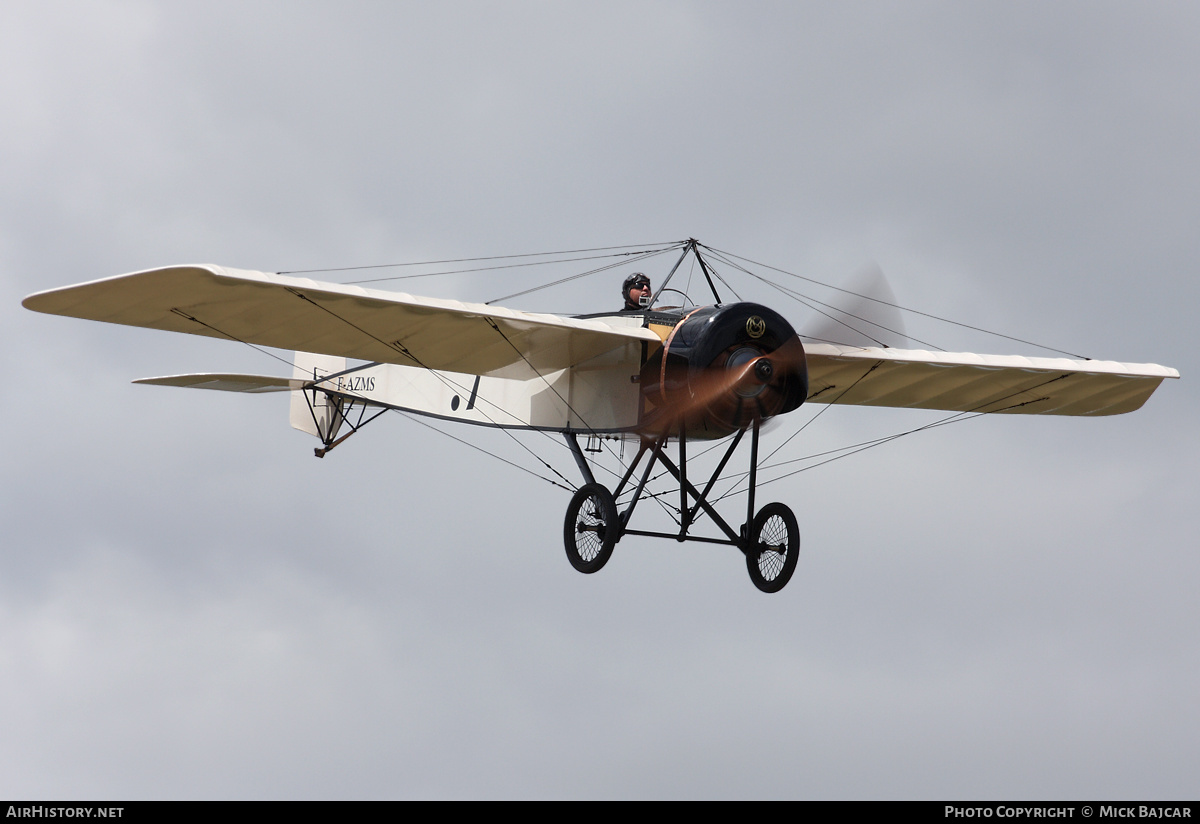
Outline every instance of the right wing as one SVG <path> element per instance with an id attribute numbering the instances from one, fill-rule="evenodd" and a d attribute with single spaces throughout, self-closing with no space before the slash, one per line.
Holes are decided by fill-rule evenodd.
<path id="1" fill-rule="evenodd" d="M 841 346 L 829 344 L 805 344 L 809 376 L 809 402 L 943 410 L 963 412 L 1097 416 L 1121 414 L 1139 409 L 1164 379 L 1180 377 L 1177 370 L 1155 364 L 1129 364 L 1106 361 L 1024 357 Z"/>

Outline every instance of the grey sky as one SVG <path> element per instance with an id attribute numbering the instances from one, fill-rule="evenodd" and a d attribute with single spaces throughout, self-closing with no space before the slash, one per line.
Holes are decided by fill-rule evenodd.
<path id="1" fill-rule="evenodd" d="M 1197 461 L 1194 325 L 1200 211 L 1198 7 L 1187 3 L 536 4 L 532 3 L 6 3 L 0 10 L 0 284 L 0 335 L 12 372 L 1 391 L 9 422 L 0 503 L 0 795 L 51 798 L 640 797 L 1196 798 L 1198 757 Z M 282 364 L 239 345 L 36 315 L 18 305 L 29 292 L 154 266 L 198 261 L 272 271 L 677 240 L 688 237 L 834 284 L 877 262 L 903 305 L 1102 359 L 1159 362 L 1182 372 L 1135 414 L 1107 419 L 986 418 L 907 438 L 764 489 L 797 510 L 804 542 L 799 570 L 780 595 L 757 593 L 734 551 L 628 538 L 599 575 L 574 573 L 560 549 L 565 493 L 392 415 L 318 462 L 280 400 L 129 385 L 134 378 L 191 371 L 283 372 Z M 937 419 L 878 410 L 833 409 L 804 433 L 802 455 Z M 577 313 L 616 306 L 618 277 L 599 275 L 511 306 Z M 404 284 L 408 292 L 491 300 L 540 277 L 491 273 Z M 909 319 L 909 332 L 951 349 L 1041 354 L 1004 341 Z M 452 431 L 507 456 L 513 445 L 499 433 Z M 777 444 L 812 414 L 803 410 L 768 436 Z M 794 303 L 775 303 L 801 327 L 808 318 Z"/>

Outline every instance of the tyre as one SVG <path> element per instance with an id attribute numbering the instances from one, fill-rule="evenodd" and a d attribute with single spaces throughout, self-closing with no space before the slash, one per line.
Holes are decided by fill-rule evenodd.
<path id="1" fill-rule="evenodd" d="M 766 593 L 778 592 L 788 583 L 797 565 L 799 546 L 799 535 L 796 517 L 788 506 L 778 502 L 766 504 L 753 519 L 749 533 L 749 548 L 746 554 L 747 567 L 751 579 L 757 588 Z"/>
<path id="2" fill-rule="evenodd" d="M 615 500 L 607 488 L 598 483 L 589 483 L 579 488 L 572 498 L 567 510 L 564 528 L 564 540 L 567 557 L 572 566 L 581 573 L 589 574 L 599 571 L 609 560 L 618 536 L 619 521 Z"/>

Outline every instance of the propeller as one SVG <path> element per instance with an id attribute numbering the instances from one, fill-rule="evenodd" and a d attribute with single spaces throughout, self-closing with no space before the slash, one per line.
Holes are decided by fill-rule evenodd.
<path id="1" fill-rule="evenodd" d="M 738 343 L 727 348 L 706 368 L 689 370 L 685 386 L 666 387 L 659 395 L 661 412 L 672 422 L 683 421 L 691 434 L 698 435 L 705 431 L 720 434 L 749 426 L 755 419 L 763 421 L 783 412 L 794 393 L 799 374 L 803 374 L 805 366 L 803 348 L 797 336 L 793 335 L 784 345 L 770 352 L 752 344 Z"/>
<path id="2" fill-rule="evenodd" d="M 740 302 L 693 308 L 672 325 L 662 347 L 647 360 L 638 379 L 642 394 L 642 426 L 650 433 L 686 431 L 689 438 L 717 438 L 796 409 L 805 401 L 808 391 L 807 364 L 803 344 L 788 321 L 777 312 L 758 303 Z M 839 307 L 821 303 L 812 307 L 825 318 L 815 324 L 810 337 L 823 341 L 860 346 L 904 345 L 907 339 L 892 292 L 879 266 L 871 265 L 852 279 Z"/>
<path id="3" fill-rule="evenodd" d="M 901 312 L 897 306 L 894 294 L 881 268 L 876 263 L 872 263 L 851 277 L 845 287 L 841 289 L 837 307 L 821 303 L 812 307 L 819 315 L 808 325 L 804 337 L 815 341 L 867 347 L 886 346 L 904 348 L 908 342 Z"/>

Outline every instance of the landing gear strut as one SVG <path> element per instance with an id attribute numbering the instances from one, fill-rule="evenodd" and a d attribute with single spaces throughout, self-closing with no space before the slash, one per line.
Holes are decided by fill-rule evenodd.
<path id="1" fill-rule="evenodd" d="M 574 433 L 566 433 L 565 437 L 586 482 L 574 495 L 567 510 L 564 531 L 566 553 L 572 566 L 580 572 L 591 574 L 601 569 L 611 556 L 615 544 L 627 534 L 734 546 L 744 554 L 750 578 L 759 590 L 770 593 L 779 591 L 787 584 L 796 568 L 800 543 L 797 521 L 791 509 L 782 503 L 770 503 L 754 514 L 760 424 L 757 420 L 752 425 L 748 501 L 745 523 L 736 532 L 708 501 L 709 494 L 747 430 L 739 430 L 701 492 L 687 478 L 687 436 L 683 425 L 678 429 L 679 461 L 678 466 L 667 454 L 665 448 L 669 432 L 654 438 L 643 438 L 636 456 L 613 493 L 594 479 Z M 660 462 L 680 485 L 680 530 L 675 534 L 633 529 L 628 526 L 654 466 Z M 701 509 L 726 536 L 719 538 L 691 535 L 689 530 Z M 642 459 L 648 453 L 649 458 L 634 489 L 633 496 L 623 511 L 618 511 L 615 500 L 625 491 Z"/>

